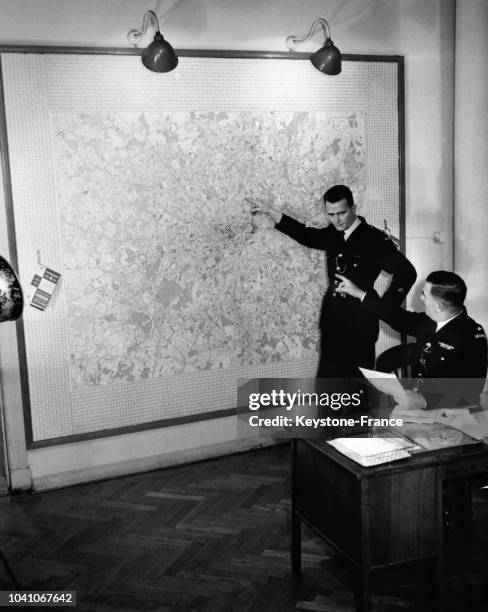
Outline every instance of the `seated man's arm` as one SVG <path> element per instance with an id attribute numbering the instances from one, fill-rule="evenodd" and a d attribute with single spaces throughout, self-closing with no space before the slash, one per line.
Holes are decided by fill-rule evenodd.
<path id="1" fill-rule="evenodd" d="M 343 275 L 335 274 L 340 281 L 335 291 L 355 297 L 362 301 L 364 308 L 372 314 L 387 322 L 391 327 L 400 332 L 406 333 L 415 337 L 424 331 L 426 326 L 430 326 L 432 322 L 426 314 L 410 312 L 405 310 L 398 305 L 388 296 L 384 296 L 380 298 L 374 289 L 365 291 L 356 286 L 353 282 Z"/>
<path id="2" fill-rule="evenodd" d="M 479 397 L 485 386 L 488 363 L 488 358 L 487 339 L 484 331 L 482 327 L 478 326 L 473 335 L 467 338 L 465 347 L 459 359 L 459 374 L 460 384 L 468 390 L 472 403 L 479 404 Z"/>
<path id="3" fill-rule="evenodd" d="M 429 324 L 430 319 L 423 313 L 418 313 L 406 311 L 387 295 L 380 298 L 375 290 L 369 290 L 365 295 L 362 301 L 365 308 L 370 312 L 374 314 L 387 323 L 395 330 L 415 337 L 422 332 L 423 328 Z"/>
<path id="4" fill-rule="evenodd" d="M 479 328 L 475 332 L 473 337 L 466 352 L 466 358 L 464 361 L 466 369 L 466 377 L 480 378 L 485 379 L 487 374 L 488 360 L 487 337 L 482 327 L 478 326 Z"/>

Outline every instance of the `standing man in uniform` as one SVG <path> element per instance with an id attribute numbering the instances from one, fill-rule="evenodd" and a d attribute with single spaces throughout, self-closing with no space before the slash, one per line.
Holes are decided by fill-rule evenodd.
<path id="1" fill-rule="evenodd" d="M 382 269 L 392 275 L 391 282 L 385 294 L 386 298 L 396 304 L 402 303 L 416 278 L 415 269 L 384 232 L 368 224 L 364 218 L 356 215 L 356 208 L 351 190 L 345 185 L 336 185 L 327 190 L 324 196 L 325 209 L 331 224 L 324 228 L 312 228 L 274 209 L 269 203 L 246 198 L 251 204 L 253 213 L 261 212 L 269 215 L 275 223 L 276 228 L 305 246 L 325 251 L 327 255 L 327 268 L 329 285 L 322 301 L 319 325 L 321 332 L 320 357 L 317 378 L 361 378 L 358 367 L 373 368 L 375 359 L 375 346 L 379 330 L 378 316 L 368 311 L 353 297 L 336 292 L 335 273 L 341 272 L 347 275 L 365 291 L 371 289 Z"/>
<path id="2" fill-rule="evenodd" d="M 403 396 L 394 397 L 399 405 L 408 409 L 421 409 L 479 404 L 487 373 L 487 339 L 482 326 L 468 316 L 464 303 L 467 291 L 463 278 L 454 273 L 447 271 L 434 271 L 427 276 L 421 296 L 425 306 L 425 313 L 408 312 L 379 297 L 373 289 L 362 290 L 343 275 L 337 274 L 338 280 L 337 292 L 351 296 L 367 312 L 380 317 L 396 330 L 417 338 L 413 364 L 413 375 L 417 380 L 414 390 L 407 390 Z"/>

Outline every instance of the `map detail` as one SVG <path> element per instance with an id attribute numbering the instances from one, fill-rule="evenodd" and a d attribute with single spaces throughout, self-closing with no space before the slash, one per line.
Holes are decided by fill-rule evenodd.
<path id="1" fill-rule="evenodd" d="M 61 113 L 52 115 L 52 124 L 64 269 L 63 274 L 67 308 L 71 379 L 75 385 L 94 386 L 223 368 L 234 368 L 314 357 L 317 353 L 319 304 L 326 285 L 324 253 L 305 248 L 275 230 L 265 215 L 252 215 L 245 197 L 273 200 L 276 207 L 310 225 L 320 227 L 326 224 L 321 196 L 328 187 L 341 182 L 350 186 L 360 207 L 366 187 L 364 118 L 361 113 L 221 112 L 133 113 Z"/>

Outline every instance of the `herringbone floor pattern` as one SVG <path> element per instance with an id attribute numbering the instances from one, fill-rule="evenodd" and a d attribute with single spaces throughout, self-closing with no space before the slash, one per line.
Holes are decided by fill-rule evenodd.
<path id="1" fill-rule="evenodd" d="M 291 611 L 353 612 L 354 605 L 347 574 L 324 543 L 304 529 L 303 577 L 298 585 L 291 578 L 289 552 L 289 448 L 285 445 L 209 461 L 45 493 L 0 498 L 0 546 L 24 590 L 77 590 L 77 610 L 86 612 L 141 611 Z M 454 612 L 488 609 L 484 581 L 486 577 L 486 533 L 478 526 L 488 519 L 488 500 L 478 496 L 475 501 L 475 527 L 478 531 L 477 569 L 469 583 L 451 585 L 449 599 Z M 428 585 L 421 580 L 410 586 L 399 586 L 406 580 L 404 575 L 401 581 L 376 589 L 372 609 L 376 612 L 431 612 Z M 0 566 L 0 584 L 4 590 L 10 587 L 4 568 Z"/>

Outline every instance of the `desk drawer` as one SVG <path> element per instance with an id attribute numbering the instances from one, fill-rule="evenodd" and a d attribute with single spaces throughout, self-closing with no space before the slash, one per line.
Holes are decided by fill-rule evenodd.
<path id="1" fill-rule="evenodd" d="M 369 525 L 370 540 L 369 545 L 371 565 L 381 565 L 398 562 L 431 554 L 435 551 L 436 504 L 435 500 L 436 492 L 435 481 L 436 475 L 435 468 L 426 468 L 369 479 L 365 482 L 366 490 L 363 496 L 365 503 L 363 522 Z"/>

